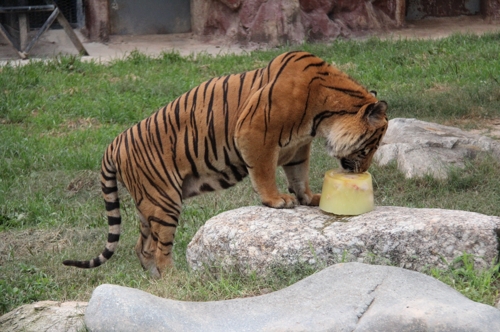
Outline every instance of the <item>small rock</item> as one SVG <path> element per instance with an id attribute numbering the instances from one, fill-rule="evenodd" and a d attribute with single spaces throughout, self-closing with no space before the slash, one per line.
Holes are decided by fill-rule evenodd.
<path id="1" fill-rule="evenodd" d="M 0 331 L 7 331 L 42 332 L 77 332 L 84 330 L 84 324 L 83 320 L 85 311 L 87 306 L 87 302 L 68 302 L 42 301 L 31 304 L 21 306 L 10 312 L 0 317 Z"/>
<path id="2" fill-rule="evenodd" d="M 373 158 L 378 165 L 385 165 L 396 159 L 399 170 L 404 173 L 407 178 L 420 177 L 428 174 L 436 178 L 443 179 L 447 177 L 450 166 L 464 168 L 464 159 L 472 159 L 482 153 L 490 153 L 500 161 L 500 142 L 480 135 L 468 133 L 457 128 L 445 126 L 413 119 L 396 118 L 389 121 L 389 127 L 380 147 Z"/>

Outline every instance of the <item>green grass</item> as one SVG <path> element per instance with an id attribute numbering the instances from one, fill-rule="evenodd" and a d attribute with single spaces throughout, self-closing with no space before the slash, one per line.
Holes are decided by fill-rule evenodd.
<path id="1" fill-rule="evenodd" d="M 93 288 L 102 283 L 112 283 L 143 289 L 158 295 L 181 300 L 213 300 L 256 295 L 283 288 L 315 272 L 318 267 L 298 266 L 287 270 L 277 269 L 265 277 L 257 275 L 243 276 L 235 272 L 220 271 L 217 277 L 188 271 L 185 250 L 194 233 L 209 218 L 225 210 L 260 203 L 247 180 L 229 190 L 194 198 L 185 202 L 175 247 L 176 268 L 159 281 L 152 280 L 140 267 L 133 248 L 138 235 L 134 204 L 125 191 L 121 192 L 124 221 L 124 229 L 119 248 L 112 261 L 97 269 L 87 270 L 70 269 L 61 264 L 63 259 L 93 257 L 102 250 L 106 235 L 106 220 L 97 176 L 103 151 L 108 143 L 119 133 L 187 90 L 212 77 L 262 67 L 275 56 L 289 49 L 304 49 L 332 62 L 368 88 L 378 91 L 378 96 L 390 105 L 390 118 L 405 117 L 476 128 L 489 119 L 500 118 L 500 33 L 485 36 L 457 35 L 442 40 L 360 41 L 339 40 L 329 44 L 310 44 L 239 55 L 182 57 L 175 53 L 165 53 L 155 59 L 134 51 L 125 58 L 105 65 L 80 61 L 79 57 L 59 57 L 46 63 L 32 62 L 20 67 L 6 66 L 0 68 L 0 295 L 0 314 L 22 304 L 42 300 L 88 300 Z M 431 178 L 407 179 L 392 165 L 370 168 L 374 178 L 376 204 L 465 210 L 500 216 L 500 164 L 492 158 L 469 161 L 463 170 L 453 169 L 448 180 L 436 180 Z M 428 271 L 434 276 L 448 283 L 476 301 L 493 304 L 497 296 L 498 278 L 496 270 L 476 271 L 466 255 L 461 268 L 454 265 L 447 271 Z M 324 151 L 324 142 L 317 140 L 313 147 L 310 178 L 313 190 L 320 191 L 324 171 L 337 165 Z M 280 171 L 280 182 L 284 189 L 284 180 Z"/>
<path id="2" fill-rule="evenodd" d="M 498 289 L 499 285 L 498 274 L 500 264 L 494 264 L 489 268 L 484 270 L 478 271 L 474 269 L 474 264 L 473 257 L 468 254 L 464 254 L 451 262 L 445 262 L 449 265 L 447 270 L 441 270 L 434 268 L 429 270 L 429 274 L 434 277 L 461 291 L 467 297 L 475 301 L 494 304 L 498 297 Z"/>

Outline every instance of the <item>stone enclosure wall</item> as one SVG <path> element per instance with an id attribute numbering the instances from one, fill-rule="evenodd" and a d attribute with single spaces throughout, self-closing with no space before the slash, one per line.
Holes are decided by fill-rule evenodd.
<path id="1" fill-rule="evenodd" d="M 404 27 L 408 6 L 430 14 L 428 16 L 454 16 L 466 14 L 472 0 L 327 0 L 191 0 L 192 24 L 193 31 L 196 35 L 205 36 L 219 35 L 242 43 L 251 42 L 263 42 L 271 44 L 296 43 L 307 41 L 320 41 L 340 37 L 349 37 L 361 31 L 397 28 Z M 500 0 L 476 0 L 476 4 L 481 15 L 491 20 L 500 19 Z M 462 8 L 462 12 L 455 9 Z"/>
<path id="2" fill-rule="evenodd" d="M 253 42 L 263 42 L 273 45 L 288 43 L 301 43 L 305 41 L 320 41 L 340 37 L 350 37 L 361 31 L 396 28 L 405 26 L 407 11 L 416 8 L 425 12 L 432 16 L 452 16 L 465 14 L 470 6 L 470 2 L 475 2 L 481 16 L 490 21 L 500 20 L 500 0 L 185 0 L 190 2 L 192 31 L 195 35 L 206 38 L 223 37 L 228 40 L 242 43 Z M 85 32 L 88 38 L 95 41 L 107 41 L 111 30 L 110 23 L 110 0 L 86 0 L 85 5 L 86 23 Z"/>
<path id="3" fill-rule="evenodd" d="M 401 27 L 404 23 L 405 7 L 405 0 L 378 0 L 374 1 L 356 0 L 250 0 L 192 0 L 192 26 L 194 34 L 203 36 L 212 35 L 221 35 L 239 42 L 264 42 L 272 44 L 293 43 L 298 43 L 306 41 L 318 41 L 338 37 L 349 37 L 353 32 L 372 29 Z"/>

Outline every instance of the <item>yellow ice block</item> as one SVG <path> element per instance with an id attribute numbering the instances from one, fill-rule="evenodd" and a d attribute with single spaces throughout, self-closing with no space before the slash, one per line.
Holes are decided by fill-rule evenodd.
<path id="1" fill-rule="evenodd" d="M 359 215 L 373 210 L 374 206 L 372 179 L 371 174 L 367 172 L 361 173 L 344 173 L 338 170 L 328 170 L 325 175 L 319 207 L 322 211 L 339 215 Z"/>

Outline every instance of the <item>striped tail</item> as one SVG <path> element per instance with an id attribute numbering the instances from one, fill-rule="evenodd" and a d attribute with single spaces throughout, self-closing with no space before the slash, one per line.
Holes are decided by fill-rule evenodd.
<path id="1" fill-rule="evenodd" d="M 105 202 L 106 211 L 109 229 L 107 241 L 105 248 L 99 256 L 91 260 L 84 261 L 68 260 L 63 261 L 63 264 L 67 266 L 74 266 L 80 268 L 93 268 L 101 265 L 111 258 L 115 251 L 119 240 L 121 229 L 121 216 L 115 167 L 108 157 L 109 157 L 108 151 L 103 159 L 101 173 L 101 183 L 102 191 Z"/>

